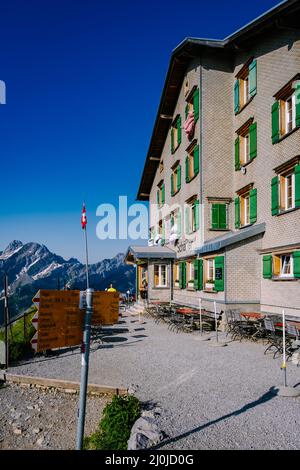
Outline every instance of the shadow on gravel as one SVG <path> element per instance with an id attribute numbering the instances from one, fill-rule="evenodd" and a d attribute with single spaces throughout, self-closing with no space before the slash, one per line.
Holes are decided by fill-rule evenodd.
<path id="1" fill-rule="evenodd" d="M 100 339 L 104 342 L 112 343 L 117 342 L 123 342 L 128 341 L 128 338 L 117 336 L 112 336 L 114 337 L 103 337 Z"/>
<path id="2" fill-rule="evenodd" d="M 158 449 L 169 443 L 174 443 L 191 435 L 201 431 L 207 428 L 224 420 L 232 417 L 237 416 L 248 411 L 248 410 L 253 408 L 259 405 L 269 401 L 277 395 L 276 391 L 276 387 L 272 386 L 266 393 L 256 400 L 247 404 L 241 408 L 237 410 L 222 416 L 218 418 L 200 426 L 174 437 L 166 439 L 157 445 L 152 447 L 151 449 Z"/>

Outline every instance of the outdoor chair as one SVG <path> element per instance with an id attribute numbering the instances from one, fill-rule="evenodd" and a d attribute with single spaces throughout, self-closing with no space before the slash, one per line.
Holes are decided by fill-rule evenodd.
<path id="1" fill-rule="evenodd" d="M 287 322 L 286 325 L 286 334 L 287 344 L 286 348 L 287 358 L 291 357 L 292 356 L 294 352 L 300 352 L 300 337 L 298 328 L 294 325 Z"/>
<path id="2" fill-rule="evenodd" d="M 264 328 L 266 333 L 266 337 L 268 344 L 268 346 L 264 352 L 264 354 L 273 349 L 274 350 L 273 357 L 275 359 L 277 353 L 282 354 L 283 350 L 282 343 L 282 338 L 281 336 L 276 334 L 276 330 L 275 325 L 273 320 L 269 318 L 265 318 L 264 321 Z"/>
<path id="3" fill-rule="evenodd" d="M 253 322 L 249 322 L 244 318 L 241 316 L 240 311 L 236 310 L 231 310 L 230 309 L 229 314 L 231 318 L 230 325 L 231 331 L 231 335 L 233 340 L 239 340 L 241 343 L 242 339 L 251 339 L 253 335 L 255 332 L 255 328 L 253 324 Z"/>

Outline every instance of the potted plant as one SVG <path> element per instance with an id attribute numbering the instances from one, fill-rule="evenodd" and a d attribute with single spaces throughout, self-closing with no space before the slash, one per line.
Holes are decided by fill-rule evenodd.
<path id="1" fill-rule="evenodd" d="M 191 287 L 189 288 L 194 287 L 194 279 L 190 279 L 188 282 L 188 287 Z"/>
<path id="2" fill-rule="evenodd" d="M 175 282 L 175 287 L 179 287 L 179 279 L 176 279 Z"/>

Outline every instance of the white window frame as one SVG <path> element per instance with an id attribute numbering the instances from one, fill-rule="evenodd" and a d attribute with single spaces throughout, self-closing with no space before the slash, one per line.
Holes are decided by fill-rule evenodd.
<path id="1" fill-rule="evenodd" d="M 212 289 L 215 287 L 208 286 L 208 281 L 214 281 L 215 283 L 215 258 L 208 258 L 204 260 L 205 266 L 204 270 L 205 274 L 205 289 Z M 210 275 L 210 271 L 212 268 L 212 278 Z"/>
<path id="2" fill-rule="evenodd" d="M 154 286 L 158 288 L 164 287 L 168 287 L 168 265 L 166 264 L 155 264 L 154 267 Z M 158 268 L 158 283 L 156 286 L 155 281 L 155 269 Z M 162 273 L 163 269 L 161 268 L 165 268 L 165 284 L 162 283 Z"/>
<path id="3" fill-rule="evenodd" d="M 293 93 L 285 102 L 284 107 L 285 105 L 285 134 L 286 134 L 292 131 L 296 126 L 296 114 L 295 97 L 295 93 Z M 292 120 L 290 121 L 288 121 L 289 114 L 288 109 L 288 104 L 290 100 L 291 102 L 291 108 Z M 291 122 L 292 124 L 292 126 L 290 130 L 288 127 L 288 123 Z"/>
<path id="4" fill-rule="evenodd" d="M 249 76 L 249 72 L 248 74 L 243 81 L 244 83 L 244 104 L 248 103 L 248 102 L 250 98 L 250 89 Z"/>
<path id="5" fill-rule="evenodd" d="M 295 206 L 295 172 L 291 172 L 286 175 L 278 175 L 280 176 L 279 181 L 279 192 L 281 197 L 282 190 L 283 192 L 283 199 L 284 207 L 280 209 L 283 211 L 292 210 Z M 292 187 L 292 202 L 291 206 L 288 206 L 288 186 L 287 182 L 289 177 L 291 177 Z M 284 179 L 284 189 L 282 188 L 283 184 L 282 183 L 282 179 Z M 282 202 L 282 198 L 280 197 L 280 198 Z"/>
<path id="6" fill-rule="evenodd" d="M 293 257 L 294 256 L 290 253 L 286 253 L 286 254 L 279 255 L 280 257 L 280 273 L 279 277 L 284 278 L 293 278 L 294 274 Z M 288 255 L 290 258 L 290 273 L 284 273 L 285 261 L 283 261 L 283 258 L 286 258 Z"/>

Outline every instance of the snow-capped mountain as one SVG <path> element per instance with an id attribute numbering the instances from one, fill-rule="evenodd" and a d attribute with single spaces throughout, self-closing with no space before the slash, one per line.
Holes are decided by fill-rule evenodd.
<path id="1" fill-rule="evenodd" d="M 85 266 L 73 257 L 67 260 L 49 251 L 46 246 L 36 243 L 28 243 L 24 244 L 20 241 L 14 240 L 0 254 L 0 298 L 3 294 L 2 289 L 2 280 L 5 273 L 8 275 L 9 293 L 9 303 L 11 316 L 22 311 L 31 305 L 31 299 L 39 288 L 50 289 L 62 288 L 65 284 L 72 289 L 84 289 L 86 280 Z M 97 263 L 89 265 L 90 286 L 98 290 L 104 290 L 112 282 L 117 289 L 121 292 L 125 292 L 129 289 L 134 289 L 135 283 L 135 271 L 133 267 L 124 264 L 124 255 L 121 252 L 111 259 L 105 259 Z M 2 320 L 2 311 L 0 311 L 0 320 Z"/>

